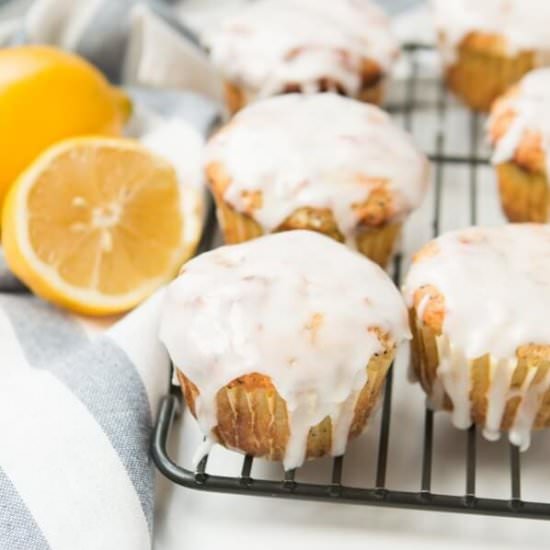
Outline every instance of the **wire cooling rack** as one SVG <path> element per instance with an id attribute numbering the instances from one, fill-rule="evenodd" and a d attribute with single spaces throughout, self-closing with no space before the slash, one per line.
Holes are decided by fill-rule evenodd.
<path id="1" fill-rule="evenodd" d="M 298 499 L 438 511 L 542 519 L 550 519 L 550 503 L 525 501 L 521 496 L 521 479 L 520 454 L 518 448 L 509 444 L 507 473 L 509 489 L 507 498 L 484 498 L 476 495 L 476 463 L 478 459 L 476 429 L 474 425 L 466 432 L 457 432 L 456 437 L 465 437 L 463 464 L 465 484 L 462 494 L 443 494 L 432 491 L 434 445 L 435 441 L 434 414 L 430 408 L 425 408 L 423 426 L 423 451 L 417 491 L 388 489 L 387 478 L 392 418 L 393 369 L 390 369 L 385 385 L 377 446 L 371 452 L 376 452 L 374 484 L 370 487 L 356 487 L 343 482 L 345 457 L 335 457 L 325 483 L 298 482 L 296 470 L 288 471 L 278 480 L 252 476 L 253 458 L 249 456 L 243 457 L 239 476 L 218 475 L 207 471 L 208 456 L 204 458 L 194 471 L 176 464 L 169 455 L 167 446 L 175 415 L 184 405 L 179 387 L 171 386 L 169 394 L 162 400 L 152 442 L 152 456 L 159 470 L 174 483 L 196 490 L 290 499 Z M 466 171 L 469 190 L 469 224 L 476 224 L 478 216 L 478 175 L 480 167 L 488 164 L 487 155 L 479 155 L 480 116 L 469 112 L 468 151 L 460 154 L 448 154 L 446 144 L 448 136 L 443 123 L 449 104 L 449 96 L 440 82 L 436 84 L 437 96 L 428 101 L 419 91 L 419 59 L 431 46 L 410 43 L 403 49 L 408 71 L 401 100 L 386 105 L 387 110 L 401 118 L 406 129 L 411 129 L 415 115 L 422 109 L 435 111 L 438 123 L 429 157 L 433 163 L 434 184 L 431 234 L 436 237 L 440 232 L 442 199 L 445 188 L 445 170 L 461 165 Z M 216 230 L 214 211 L 211 207 L 200 250 L 211 248 Z M 393 275 L 396 284 L 400 283 L 402 257 L 397 255 L 394 262 Z"/>

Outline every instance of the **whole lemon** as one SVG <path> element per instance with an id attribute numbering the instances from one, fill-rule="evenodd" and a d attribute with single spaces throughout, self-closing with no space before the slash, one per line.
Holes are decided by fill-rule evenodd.
<path id="1" fill-rule="evenodd" d="M 0 208 L 8 188 L 20 172 L 42 151 L 51 144 L 64 138 L 86 134 L 119 135 L 131 110 L 130 101 L 120 90 L 110 85 L 102 74 L 82 58 L 55 48 L 46 46 L 22 46 L 0 49 Z"/>

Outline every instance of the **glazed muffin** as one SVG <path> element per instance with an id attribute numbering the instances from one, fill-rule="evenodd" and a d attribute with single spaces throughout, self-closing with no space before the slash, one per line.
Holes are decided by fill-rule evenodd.
<path id="1" fill-rule="evenodd" d="M 162 316 L 160 334 L 175 366 L 187 403 L 208 440 L 253 456 L 282 461 L 287 470 L 301 465 L 306 458 L 344 454 L 348 439 L 361 433 L 374 407 L 398 345 L 409 336 L 407 312 L 401 296 L 388 277 L 377 265 L 326 237 L 307 230 L 267 236 L 244 244 L 219 248 L 191 260 L 168 289 Z"/>
<path id="2" fill-rule="evenodd" d="M 550 3 L 537 0 L 432 0 L 439 45 L 442 55 L 448 87 L 468 105 L 476 110 L 487 111 L 494 100 L 531 69 L 550 63 L 550 34 L 547 29 L 550 18 Z"/>
<path id="3" fill-rule="evenodd" d="M 398 53 L 398 44 L 391 32 L 388 19 L 382 11 L 368 0 L 258 0 L 228 19 L 214 32 L 204 38 L 212 59 L 225 79 L 227 107 L 232 114 L 252 101 L 274 95 L 292 92 L 312 93 L 326 91 L 336 92 L 370 102 L 380 103 L 383 96 L 383 84 L 394 60 Z"/>
<path id="4" fill-rule="evenodd" d="M 427 160 L 413 145 L 408 135 L 392 123 L 389 116 L 376 107 L 334 94 L 319 94 L 313 95 L 289 94 L 257 102 L 239 113 L 207 143 L 206 158 L 207 177 L 217 204 L 219 220 L 227 243 L 237 243 L 271 232 L 298 229 L 306 229 L 321 232 L 360 251 L 384 267 L 389 260 L 405 217 L 421 203 L 426 190 L 429 176 Z"/>
<path id="5" fill-rule="evenodd" d="M 493 161 L 496 168 L 503 211 L 511 222 L 550 222 L 550 199 L 548 175 L 548 169 L 550 161 L 550 68 L 544 68 L 530 72 L 515 86 L 494 103 L 488 125 L 489 139 L 494 148 Z"/>
<path id="6" fill-rule="evenodd" d="M 453 423 L 459 428 L 468 428 L 473 422 L 483 428 L 484 435 L 491 440 L 497 440 L 502 430 L 508 432 L 510 441 L 524 449 L 529 446 L 531 431 L 550 426 L 550 324 L 546 321 L 550 303 L 550 225 L 522 224 L 490 228 L 471 228 L 446 234 L 426 245 L 415 257 L 404 286 L 404 292 L 410 311 L 411 328 L 413 332 L 412 355 L 412 368 L 435 408 L 451 410 Z"/>

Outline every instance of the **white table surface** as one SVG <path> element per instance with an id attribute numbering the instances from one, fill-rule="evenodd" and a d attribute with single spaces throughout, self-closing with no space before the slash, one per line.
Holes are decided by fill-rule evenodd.
<path id="1" fill-rule="evenodd" d="M 254 546 L 266 550 L 281 548 L 288 550 L 311 548 L 318 550 L 341 548 L 475 549 L 502 548 L 549 548 L 550 524 L 538 521 L 413 511 L 399 509 L 318 503 L 205 493 L 178 487 L 159 476 L 156 518 L 156 550 L 233 548 Z M 422 451 L 424 397 L 420 387 L 407 381 L 407 350 L 403 350 L 394 368 L 394 389 L 387 479 L 389 488 L 415 491 L 419 489 Z M 465 433 L 455 430 L 444 412 L 436 415 L 432 491 L 463 495 L 465 479 Z M 508 449 L 506 441 L 489 443 L 478 437 L 477 496 L 509 498 Z M 545 434 L 535 435 L 530 451 L 522 456 L 522 497 L 529 500 L 550 499 L 550 438 Z M 379 415 L 360 439 L 352 443 L 345 459 L 343 483 L 365 487 L 373 484 L 378 437 Z M 446 171 L 441 216 L 442 230 L 469 225 L 468 167 L 458 167 Z M 406 258 L 431 237 L 433 190 L 408 224 L 403 244 Z M 504 223 L 497 200 L 494 174 L 488 166 L 480 170 L 479 193 L 479 223 L 484 224 Z M 179 463 L 186 464 L 201 438 L 192 419 L 186 417 L 174 427 L 173 456 Z M 452 108 L 446 118 L 447 151 L 466 151 L 470 117 L 461 108 Z M 207 471 L 237 475 L 243 458 L 217 447 L 210 456 Z M 427 112 L 415 117 L 413 132 L 420 146 L 433 152 L 435 125 L 433 113 Z M 400 34 L 430 39 L 425 13 L 417 13 L 395 22 Z M 325 482 L 330 472 L 331 460 L 320 460 L 306 465 L 297 479 Z M 281 478 L 281 466 L 256 461 L 251 475 Z M 435 92 L 433 87 L 421 85 L 416 92 L 426 99 Z"/>

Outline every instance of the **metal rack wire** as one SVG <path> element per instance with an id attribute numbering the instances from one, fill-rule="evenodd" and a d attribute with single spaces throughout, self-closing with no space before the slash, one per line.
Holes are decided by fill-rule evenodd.
<path id="1" fill-rule="evenodd" d="M 167 453 L 167 443 L 175 414 L 182 407 L 181 388 L 172 386 L 169 394 L 162 401 L 152 441 L 152 456 L 159 470 L 174 483 L 190 488 L 207 491 L 291 499 L 298 499 L 439 511 L 539 519 L 550 519 L 550 503 L 524 501 L 521 497 L 521 479 L 520 456 L 517 446 L 509 445 L 509 476 L 510 490 L 508 499 L 483 498 L 476 496 L 476 426 L 465 432 L 457 432 L 457 437 L 466 437 L 466 449 L 464 458 L 465 484 L 463 495 L 440 494 L 432 492 L 432 462 L 434 447 L 434 412 L 428 408 L 424 412 L 423 451 L 418 491 L 404 491 L 389 489 L 386 483 L 391 423 L 393 375 L 391 368 L 385 384 L 381 415 L 374 485 L 367 489 L 342 484 L 345 457 L 334 457 L 330 477 L 325 484 L 304 483 L 296 480 L 296 471 L 288 471 L 280 481 L 251 477 L 253 457 L 244 457 L 239 476 L 231 477 L 206 473 L 208 456 L 201 461 L 195 471 L 177 465 Z M 470 223 L 477 223 L 478 200 L 477 195 L 478 167 L 487 164 L 488 159 L 478 156 L 479 115 L 471 112 L 468 155 L 445 154 L 445 137 L 443 121 L 447 108 L 447 95 L 441 84 L 435 106 L 439 122 L 434 151 L 428 154 L 434 166 L 434 187 L 432 234 L 436 237 L 440 231 L 440 214 L 446 167 L 454 165 L 468 166 Z M 431 47 L 411 43 L 404 48 L 410 67 L 404 102 L 389 106 L 389 111 L 402 114 L 405 127 L 411 130 L 413 115 L 419 104 L 416 97 L 418 74 L 418 53 Z M 212 207 L 201 245 L 202 251 L 210 248 L 216 228 L 214 212 Z M 399 284 L 401 273 L 401 256 L 394 260 L 394 281 Z"/>

